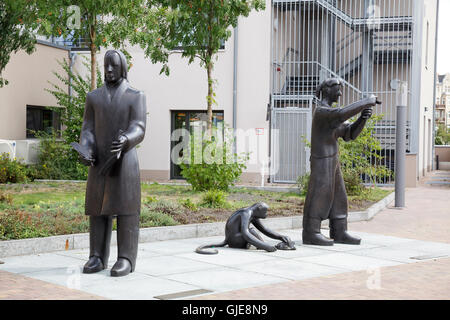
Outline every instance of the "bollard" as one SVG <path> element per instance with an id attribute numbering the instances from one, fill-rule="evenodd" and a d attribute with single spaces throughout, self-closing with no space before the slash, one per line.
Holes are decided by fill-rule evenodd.
<path id="1" fill-rule="evenodd" d="M 405 207 L 405 195 L 406 173 L 406 128 L 407 106 L 407 98 L 408 88 L 406 82 L 401 82 L 399 86 L 398 95 L 398 101 L 396 119 L 396 149 L 395 154 L 396 158 L 395 165 L 395 208 L 401 208 Z"/>

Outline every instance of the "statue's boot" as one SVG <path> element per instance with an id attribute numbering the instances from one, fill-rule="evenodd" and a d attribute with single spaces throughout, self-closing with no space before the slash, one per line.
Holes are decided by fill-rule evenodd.
<path id="1" fill-rule="evenodd" d="M 132 268 L 131 264 L 129 260 L 124 258 L 118 258 L 118 259 L 114 265 L 111 270 L 111 276 L 114 277 L 119 277 L 128 275 L 131 271 L 132 273 Z"/>
<path id="2" fill-rule="evenodd" d="M 107 268 L 110 250 L 110 243 L 112 228 L 112 218 L 107 216 L 90 216 L 90 253 L 88 262 L 85 265 L 83 269 L 83 273 L 95 273 L 103 270 Z"/>
<path id="3" fill-rule="evenodd" d="M 118 255 L 118 259 L 111 270 L 111 276 L 118 277 L 125 276 L 134 271 L 136 264 L 138 247 L 139 233 L 139 215 L 125 215 L 117 217 L 117 233 Z"/>
<path id="4" fill-rule="evenodd" d="M 355 245 L 360 245 L 361 241 L 362 240 L 358 237 L 352 236 L 351 235 L 347 233 L 347 219 L 333 219 L 335 220 L 330 220 L 330 238 L 334 239 L 334 242 L 337 243 Z"/>
<path id="5" fill-rule="evenodd" d="M 320 229 L 321 223 L 321 219 L 311 218 L 306 218 L 303 223 L 303 227 L 302 236 L 303 244 L 311 245 L 326 246 L 332 246 L 334 242 L 330 239 L 321 234 Z"/>
<path id="6" fill-rule="evenodd" d="M 100 258 L 96 256 L 91 256 L 84 266 L 83 271 L 83 273 L 88 274 L 95 273 L 101 271 L 105 269 L 104 265 L 101 259 L 102 258 Z"/>

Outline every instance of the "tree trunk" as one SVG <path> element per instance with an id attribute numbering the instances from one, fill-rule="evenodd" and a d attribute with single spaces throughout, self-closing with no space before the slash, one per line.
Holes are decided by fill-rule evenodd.
<path id="1" fill-rule="evenodd" d="M 210 61 L 207 66 L 208 89 L 207 104 L 207 118 L 208 116 L 207 125 L 207 129 L 210 136 L 212 135 L 212 115 L 213 91 L 213 86 L 212 71 L 213 65 Z"/>
<path id="2" fill-rule="evenodd" d="M 96 32 L 95 27 L 96 23 L 96 19 L 94 17 L 94 22 L 95 23 L 90 26 L 90 41 L 91 61 L 91 91 L 95 90 L 96 88 L 96 72 L 97 68 L 96 53 L 97 49 L 95 44 L 96 36 Z"/>
<path id="3" fill-rule="evenodd" d="M 96 48 L 95 44 L 92 43 L 91 46 L 91 91 L 95 90 L 96 88 L 96 71 L 97 67 L 96 54 Z"/>

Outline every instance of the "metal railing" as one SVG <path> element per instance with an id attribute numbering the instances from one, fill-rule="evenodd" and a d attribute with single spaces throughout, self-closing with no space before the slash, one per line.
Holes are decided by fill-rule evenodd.
<path id="1" fill-rule="evenodd" d="M 272 69 L 271 82 L 272 110 L 284 108 L 306 108 L 306 100 L 315 101 L 314 95 L 317 85 L 327 77 L 340 77 L 344 83 L 344 94 L 340 101 L 340 105 L 347 105 L 369 94 L 376 94 L 384 104 L 375 109 L 376 114 L 383 115 L 383 120 L 376 124 L 375 136 L 379 141 L 389 169 L 393 167 L 391 162 L 395 162 L 395 139 L 391 139 L 395 131 L 395 122 L 396 92 L 390 88 L 391 80 L 396 79 L 411 82 L 411 72 L 413 49 L 413 0 L 273 0 L 272 5 Z M 290 151 L 288 144 L 279 144 L 285 149 L 277 152 L 288 155 Z M 392 184 L 393 174 L 382 181 L 386 184 Z M 297 177 L 291 175 L 290 182 L 295 182 Z M 409 150 L 409 130 L 407 142 Z M 289 180 L 285 177 L 282 182 Z"/>

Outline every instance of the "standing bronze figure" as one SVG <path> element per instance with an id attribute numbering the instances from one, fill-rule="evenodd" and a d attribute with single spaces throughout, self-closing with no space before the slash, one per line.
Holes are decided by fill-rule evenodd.
<path id="1" fill-rule="evenodd" d="M 146 99 L 144 93 L 130 87 L 127 78 L 127 64 L 126 59 L 122 52 L 115 50 L 106 51 L 104 61 L 105 85 L 87 94 L 83 125 L 81 132 L 80 144 L 73 147 L 80 153 L 80 160 L 86 165 L 90 166 L 89 170 L 86 193 L 85 213 L 90 216 L 90 252 L 89 259 L 83 268 L 83 273 L 95 273 L 107 268 L 113 217 L 117 217 L 117 231 L 118 259 L 111 270 L 111 276 L 124 276 L 134 271 L 136 263 L 139 233 L 139 220 L 141 201 L 139 164 L 135 146 L 143 141 L 146 127 Z"/>
<path id="2" fill-rule="evenodd" d="M 321 101 L 316 107 L 313 115 L 311 135 L 311 173 L 304 207 L 302 239 L 304 244 L 330 246 L 334 243 L 355 244 L 360 244 L 361 239 L 347 234 L 348 205 L 346 192 L 339 162 L 338 138 L 348 141 L 356 139 L 363 129 L 366 122 L 372 115 L 372 107 L 380 103 L 375 95 L 341 108 L 333 107 L 333 104 L 338 102 L 339 98 L 342 94 L 342 82 L 336 78 L 330 78 L 321 83 L 317 89 L 316 94 Z M 320 233 L 321 222 L 326 219 L 330 220 L 330 239 Z M 345 121 L 360 113 L 362 115 L 352 124 Z"/>

